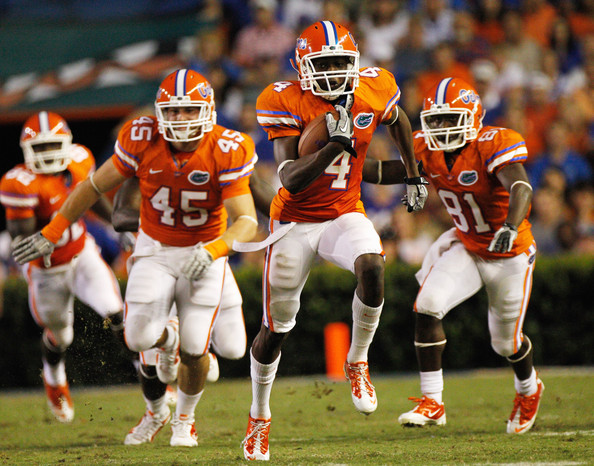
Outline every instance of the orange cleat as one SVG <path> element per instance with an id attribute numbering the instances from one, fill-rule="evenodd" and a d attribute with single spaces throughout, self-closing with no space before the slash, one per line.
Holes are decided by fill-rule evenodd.
<path id="1" fill-rule="evenodd" d="M 442 426 L 446 424 L 446 420 L 445 407 L 444 403 L 437 403 L 434 399 L 424 396 L 422 398 L 412 397 L 408 399 L 418 404 L 414 409 L 399 416 L 398 422 L 405 427 L 421 427 L 427 425 L 435 425 Z"/>
<path id="2" fill-rule="evenodd" d="M 539 379 L 537 379 L 537 392 L 533 395 L 527 396 L 516 393 L 513 409 L 507 424 L 507 433 L 516 434 L 522 434 L 531 429 L 536 419 L 541 399 L 542 393 L 545 389 L 543 382 Z"/>

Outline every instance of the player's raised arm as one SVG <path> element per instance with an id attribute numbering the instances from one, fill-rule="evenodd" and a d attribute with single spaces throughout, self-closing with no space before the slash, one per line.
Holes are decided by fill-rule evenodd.
<path id="1" fill-rule="evenodd" d="M 101 195 L 120 184 L 125 178 L 115 167 L 110 159 L 103 164 L 99 169 L 88 178 L 77 186 L 64 203 L 55 217 L 42 230 L 15 243 L 13 253 L 15 260 L 21 265 L 42 256 L 49 258 L 56 244 L 66 229 L 83 215 L 91 206 L 95 204 Z"/>

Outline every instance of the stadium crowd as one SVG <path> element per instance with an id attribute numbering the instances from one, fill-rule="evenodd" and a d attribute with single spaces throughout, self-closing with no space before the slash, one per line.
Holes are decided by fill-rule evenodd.
<path id="1" fill-rule="evenodd" d="M 44 89 L 51 80 L 55 93 L 72 91 L 115 75 L 115 67 L 142 80 L 160 79 L 174 68 L 187 67 L 209 77 L 217 96 L 218 123 L 251 134 L 256 144 L 261 173 L 278 187 L 271 145 L 256 120 L 255 100 L 267 83 L 296 78 L 290 62 L 294 51 L 294 39 L 308 23 L 323 18 L 346 25 L 358 39 L 362 66 L 381 66 L 393 72 L 402 91 L 401 107 L 409 114 L 414 130 L 420 129 L 419 115 L 427 89 L 446 76 L 461 77 L 475 86 L 487 111 L 482 124 L 507 127 L 519 131 L 526 139 L 529 155 L 526 168 L 536 192 L 530 217 L 540 254 L 594 253 L 594 2 L 590 0 L 366 0 L 205 0 L 192 3 L 199 26 L 194 37 L 171 43 L 160 43 L 149 53 L 141 47 L 125 49 L 126 60 L 107 59 L 70 79 L 44 78 Z M 362 193 L 368 214 L 381 233 L 388 259 L 418 264 L 433 240 L 452 224 L 433 190 L 424 211 L 415 216 L 405 216 L 398 207 L 403 187 L 398 185 L 384 186 L 365 184 Z M 376 133 L 368 154 L 379 159 L 396 158 L 385 131 Z M 97 154 L 98 162 L 111 155 L 114 141 L 106 141 L 105 154 Z M 0 104 L 15 101 L 4 89 Z M 152 102 L 148 102 L 141 112 L 152 112 Z"/>

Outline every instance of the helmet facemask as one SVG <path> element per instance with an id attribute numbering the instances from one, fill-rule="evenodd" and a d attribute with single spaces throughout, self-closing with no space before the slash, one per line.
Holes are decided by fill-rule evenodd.
<path id="1" fill-rule="evenodd" d="M 420 116 L 421 124 L 426 143 L 430 150 L 451 152 L 465 145 L 470 141 L 476 139 L 478 132 L 474 122 L 475 115 L 472 111 L 466 108 L 450 108 L 449 104 L 442 105 L 432 105 L 430 109 L 421 111 Z"/>
<path id="2" fill-rule="evenodd" d="M 165 140 L 173 142 L 187 142 L 196 141 L 202 138 L 206 132 L 212 131 L 216 121 L 216 112 L 214 109 L 214 104 L 206 101 L 201 101 L 191 100 L 191 96 L 171 96 L 169 101 L 155 103 L 156 114 L 159 124 L 159 130 Z M 194 108 L 198 110 L 196 118 L 189 120 L 169 120 L 167 110 L 173 108 Z"/>
<path id="3" fill-rule="evenodd" d="M 358 85 L 359 81 L 359 53 L 354 51 L 344 50 L 342 46 L 323 46 L 321 52 L 314 52 L 304 55 L 301 59 L 296 55 L 302 90 L 309 90 L 314 94 L 322 97 L 328 100 L 334 100 L 342 95 L 354 93 L 355 89 Z M 346 58 L 346 66 L 344 69 L 327 70 L 320 70 L 320 59 L 329 58 L 340 58 Z M 343 83 L 339 86 L 333 89 L 331 84 L 331 80 L 336 78 L 343 79 Z"/>
<path id="4" fill-rule="evenodd" d="M 62 128 L 60 123 L 50 131 L 36 133 L 33 138 L 22 140 L 20 144 L 23 151 L 25 163 L 28 169 L 37 174 L 50 174 L 59 173 L 65 170 L 71 161 L 71 151 L 72 135 L 58 133 Z"/>

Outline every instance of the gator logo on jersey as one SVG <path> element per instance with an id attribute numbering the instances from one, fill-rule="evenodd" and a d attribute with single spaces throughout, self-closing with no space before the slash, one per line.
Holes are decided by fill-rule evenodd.
<path id="1" fill-rule="evenodd" d="M 193 171 L 188 175 L 188 179 L 192 184 L 197 185 L 202 185 L 207 183 L 210 179 L 210 173 L 196 170 L 194 171 Z"/>
<path id="2" fill-rule="evenodd" d="M 478 179 L 478 174 L 477 172 L 473 170 L 474 171 L 465 171 L 461 172 L 458 178 L 458 182 L 462 185 L 467 186 L 474 184 Z"/>
<path id="3" fill-rule="evenodd" d="M 355 117 L 354 122 L 355 127 L 359 128 L 360 129 L 364 129 L 370 126 L 372 122 L 374 117 L 374 113 L 360 113 Z"/>

